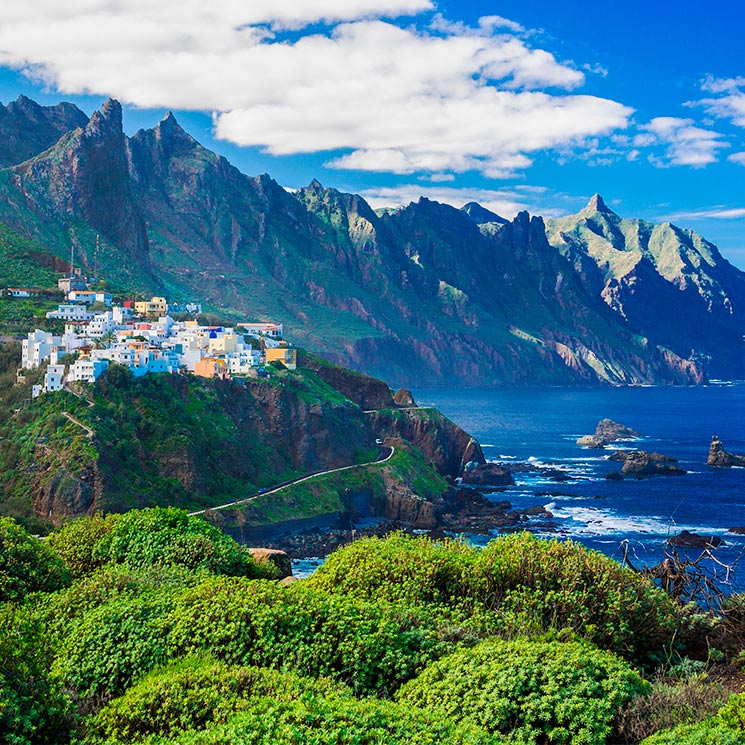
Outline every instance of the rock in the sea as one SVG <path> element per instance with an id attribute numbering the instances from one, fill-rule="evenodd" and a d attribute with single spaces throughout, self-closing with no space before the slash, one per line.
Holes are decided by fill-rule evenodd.
<path id="1" fill-rule="evenodd" d="M 394 394 L 393 401 L 400 407 L 416 407 L 416 403 L 411 392 L 407 389 L 401 388 Z"/>
<path id="2" fill-rule="evenodd" d="M 617 471 L 613 471 L 615 472 L 610 472 L 605 475 L 605 479 L 608 480 L 622 481 L 624 477 L 623 478 L 623 474 Z"/>
<path id="3" fill-rule="evenodd" d="M 707 461 L 708 465 L 719 467 L 729 467 L 736 466 L 745 467 L 745 456 L 737 455 L 730 453 L 726 451 L 720 439 L 715 435 L 712 439 Z"/>
<path id="4" fill-rule="evenodd" d="M 506 486 L 514 484 L 514 480 L 510 471 L 499 465 L 492 463 L 481 464 L 463 471 L 463 484 L 493 486 Z"/>
<path id="5" fill-rule="evenodd" d="M 576 440 L 576 444 L 580 446 L 589 448 L 594 449 L 604 449 L 606 442 L 602 439 L 595 435 L 585 435 Z"/>
<path id="6" fill-rule="evenodd" d="M 269 548 L 247 548 L 248 551 L 257 563 L 265 563 L 272 564 L 279 570 L 281 579 L 292 575 L 291 561 L 289 556 L 285 551 Z"/>
<path id="7" fill-rule="evenodd" d="M 627 426 L 616 422 L 607 418 L 600 420 L 596 428 L 595 436 L 602 438 L 606 442 L 611 442 L 631 438 L 635 438 L 640 436 L 638 432 Z"/>
<path id="8" fill-rule="evenodd" d="M 677 460 L 671 457 L 658 453 L 637 450 L 635 451 L 618 451 L 612 455 L 611 459 L 624 461 L 620 472 L 625 475 L 639 476 L 656 475 L 684 475 L 686 471 L 676 466 Z"/>
<path id="9" fill-rule="evenodd" d="M 712 535 L 702 535 L 684 530 L 679 535 L 668 539 L 667 543 L 674 546 L 683 547 L 689 547 L 701 549 L 710 548 L 717 548 L 724 542 L 720 537 Z"/>
<path id="10" fill-rule="evenodd" d="M 631 428 L 607 418 L 604 418 L 599 421 L 594 434 L 582 436 L 576 441 L 578 445 L 585 447 L 592 448 L 601 449 L 609 443 L 625 439 L 639 437 L 639 434 Z"/>

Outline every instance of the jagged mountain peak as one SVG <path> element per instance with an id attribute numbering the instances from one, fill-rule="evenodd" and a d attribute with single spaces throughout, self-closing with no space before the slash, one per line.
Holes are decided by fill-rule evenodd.
<path id="1" fill-rule="evenodd" d="M 496 213 L 489 210 L 477 202 L 471 200 L 460 209 L 479 225 L 492 223 L 501 224 L 507 224 L 509 221 Z"/>
<path id="2" fill-rule="evenodd" d="M 608 215 L 617 216 L 615 212 L 608 207 L 602 196 L 598 193 L 595 193 L 590 199 L 585 207 L 580 214 L 587 214 L 602 213 Z"/>
<path id="3" fill-rule="evenodd" d="M 108 98 L 104 103 L 100 110 L 94 112 L 84 130 L 85 134 L 89 136 L 99 137 L 105 134 L 118 136 L 123 138 L 122 111 L 121 103 L 112 98 Z"/>

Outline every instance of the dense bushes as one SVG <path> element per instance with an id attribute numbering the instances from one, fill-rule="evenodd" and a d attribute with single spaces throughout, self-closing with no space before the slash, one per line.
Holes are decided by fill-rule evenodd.
<path id="1" fill-rule="evenodd" d="M 455 605 L 472 598 L 470 579 L 479 554 L 463 543 L 455 540 L 433 541 L 426 539 L 414 539 L 399 532 L 384 539 L 372 538 L 358 541 L 332 554 L 308 582 L 311 587 L 334 593 L 339 593 L 369 600 L 401 601 L 411 604 L 432 604 Z"/>
<path id="2" fill-rule="evenodd" d="M 0 741 L 9 745 L 25 745 L 32 742 L 37 744 L 64 742 L 69 735 L 72 711 L 72 706 L 63 693 L 61 685 L 49 674 L 48 667 L 52 656 L 42 623 L 29 618 L 17 608 L 9 604 L 0 604 Z"/>
<path id="3" fill-rule="evenodd" d="M 541 633 L 551 630 L 568 629 L 594 643 L 642 663 L 659 661 L 675 634 L 678 618 L 672 601 L 646 578 L 620 567 L 615 561 L 570 541 L 541 540 L 526 532 L 493 540 L 481 553 L 452 540 L 436 544 L 428 539 L 398 535 L 391 538 L 360 541 L 335 553 L 308 582 L 314 588 L 366 598 L 442 604 L 477 614 L 490 613 L 484 620 L 487 632 L 498 630 L 502 633 Z"/>
<path id="4" fill-rule="evenodd" d="M 734 697 L 714 716 L 696 724 L 683 724 L 671 729 L 662 731 L 644 740 L 642 745 L 741 745 L 745 740 L 745 693 Z"/>
<path id="5" fill-rule="evenodd" d="M 422 613 L 315 592 L 299 583 L 283 588 L 274 583 L 214 577 L 186 592 L 168 618 L 170 644 L 174 654 L 208 651 L 221 659 L 235 664 L 267 666 L 311 676 L 328 676 L 350 685 L 358 693 L 389 694 L 420 671 L 429 661 L 443 652 L 445 642 L 439 640 L 436 623 Z"/>
<path id="6" fill-rule="evenodd" d="M 39 591 L 51 592 L 65 586 L 70 583 L 70 574 L 58 556 L 43 542 L 29 535 L 24 528 L 11 518 L 0 517 L 0 602 L 20 600 L 30 592 Z"/>
<path id="7" fill-rule="evenodd" d="M 258 567 L 248 552 L 218 529 L 200 518 L 188 516 L 184 510 L 156 507 L 105 517 L 97 516 L 84 518 L 70 523 L 50 537 L 50 542 L 78 577 L 99 567 L 110 564 L 122 564 L 132 568 L 143 569 L 157 565 L 179 565 L 194 569 L 205 569 L 217 574 L 260 577 L 272 572 L 269 566 Z"/>
<path id="8" fill-rule="evenodd" d="M 173 665 L 157 670 L 86 722 L 87 743 L 193 743 L 279 745 L 294 743 L 306 745 L 353 744 L 405 745 L 445 743 L 467 745 L 487 745 L 495 741 L 484 731 L 472 726 L 460 727 L 432 713 L 373 699 L 357 700 L 348 689 L 319 680 L 252 667 L 229 666 L 206 658 L 188 658 Z"/>
<path id="9" fill-rule="evenodd" d="M 611 732 L 617 709 L 634 697 L 646 693 L 649 686 L 620 658 L 584 643 L 491 640 L 458 652 L 430 665 L 419 677 L 402 688 L 397 697 L 400 702 L 428 709 L 440 715 L 482 727 L 493 733 L 510 734 L 516 741 L 533 743 L 602 743 Z"/>
<path id="10" fill-rule="evenodd" d="M 629 664 L 668 654 L 676 628 L 689 629 L 689 615 L 642 578 L 620 569 L 614 562 L 571 542 L 541 541 L 526 534 L 500 538 L 480 552 L 452 539 L 438 542 L 401 536 L 360 541 L 332 555 L 312 579 L 284 586 L 270 579 L 254 579 L 264 568 L 253 563 L 246 551 L 209 525 L 178 510 L 153 509 L 119 515 L 87 518 L 67 525 L 42 543 L 10 521 L 1 521 L 3 590 L 14 602 L 0 605 L 0 740 L 13 743 L 182 745 L 240 743 L 467 745 L 633 742 L 662 727 L 672 727 L 649 738 L 650 745 L 745 742 L 745 704 L 738 697 L 722 708 L 727 690 L 707 684 L 700 663 L 678 666 L 682 678 L 659 680 L 652 689 Z M 714 640 L 726 634 L 736 659 L 743 604 L 735 599 L 728 604 L 726 621 L 706 624 Z"/>

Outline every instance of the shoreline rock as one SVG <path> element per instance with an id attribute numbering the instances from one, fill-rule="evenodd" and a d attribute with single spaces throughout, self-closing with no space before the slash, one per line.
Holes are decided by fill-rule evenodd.
<path id="1" fill-rule="evenodd" d="M 514 479 L 510 470 L 496 463 L 486 463 L 465 468 L 461 479 L 464 484 L 486 486 L 507 486 L 514 485 Z"/>
<path id="2" fill-rule="evenodd" d="M 708 465 L 716 467 L 745 467 L 745 456 L 738 455 L 730 453 L 725 449 L 721 440 L 715 435 L 713 435 L 707 460 Z"/>
<path id="3" fill-rule="evenodd" d="M 585 435 L 577 439 L 576 444 L 580 446 L 595 449 L 603 449 L 607 444 L 621 440 L 640 437 L 639 433 L 627 426 L 619 423 L 607 418 L 603 418 L 598 423 L 594 434 L 590 435 Z"/>
<path id="4" fill-rule="evenodd" d="M 670 545 L 678 547 L 686 547 L 702 549 L 711 548 L 717 548 L 725 542 L 720 537 L 713 535 L 702 535 L 684 530 L 679 535 L 669 538 L 666 542 Z"/>
<path id="5" fill-rule="evenodd" d="M 639 450 L 634 451 L 616 451 L 610 456 L 610 460 L 623 462 L 621 470 L 622 475 L 641 477 L 655 475 L 683 475 L 688 472 L 674 464 L 678 463 L 677 459 L 658 453 Z M 614 476 L 610 478 L 618 478 Z"/>

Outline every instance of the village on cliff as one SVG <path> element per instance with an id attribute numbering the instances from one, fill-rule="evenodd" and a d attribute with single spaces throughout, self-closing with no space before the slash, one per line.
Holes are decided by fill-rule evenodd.
<path id="1" fill-rule="evenodd" d="M 30 332 L 22 342 L 21 377 L 26 371 L 48 363 L 43 382 L 33 387 L 33 397 L 60 390 L 67 384 L 76 381 L 94 383 L 112 363 L 125 366 L 137 377 L 156 372 L 173 373 L 187 371 L 206 378 L 256 377 L 265 374 L 265 366 L 275 361 L 290 369 L 296 369 L 298 351 L 283 339 L 282 323 L 241 322 L 232 327 L 224 325 L 202 325 L 196 319 L 175 320 L 173 316 L 183 317 L 200 315 L 202 307 L 197 303 L 171 304 L 162 296 L 143 301 L 127 300 L 115 305 L 111 293 L 89 289 L 86 279 L 71 274 L 58 280 L 58 289 L 65 293 L 66 302 L 46 314 L 47 318 L 64 322 L 64 333 L 58 334 L 38 329 Z M 33 290 L 10 288 L 5 291 L 10 297 L 32 297 Z"/>

